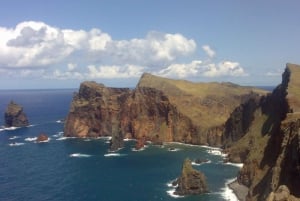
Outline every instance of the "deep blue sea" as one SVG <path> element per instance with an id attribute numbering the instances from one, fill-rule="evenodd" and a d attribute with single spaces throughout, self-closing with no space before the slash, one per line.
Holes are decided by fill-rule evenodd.
<path id="1" fill-rule="evenodd" d="M 0 129 L 0 201 L 7 201 L 51 201 L 140 201 L 163 200 L 168 201 L 177 200 L 181 201 L 210 200 L 214 201 L 229 200 L 237 200 L 226 186 L 226 183 L 233 179 L 237 174 L 239 168 L 233 164 L 223 164 L 223 157 L 218 149 L 206 147 L 177 144 L 167 144 L 163 146 L 148 145 L 143 151 L 134 151 L 134 141 L 127 141 L 124 148 L 116 153 L 109 153 L 107 139 L 87 139 L 63 138 L 63 124 L 59 121 L 67 115 L 73 94 L 77 90 L 24 90 L 0 91 L 0 125 L 4 125 L 4 111 L 11 99 L 22 105 L 32 126 L 10 130 Z M 200 170 L 206 175 L 210 193 L 196 196 L 175 197 L 170 193 L 173 189 L 167 185 L 180 174 L 182 162 L 188 157 L 193 160 L 199 158 L 208 160 L 210 162 L 193 167 Z M 35 143 L 35 137 L 42 132 L 48 134 L 50 141 L 42 143 Z"/>

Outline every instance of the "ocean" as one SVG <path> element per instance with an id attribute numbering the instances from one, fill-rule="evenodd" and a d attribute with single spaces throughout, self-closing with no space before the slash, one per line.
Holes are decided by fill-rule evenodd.
<path id="1" fill-rule="evenodd" d="M 171 201 L 178 200 L 182 201 L 209 200 L 214 201 L 237 200 L 226 184 L 235 178 L 240 168 L 240 164 L 223 163 L 224 157 L 219 149 L 210 147 L 186 145 L 177 143 L 172 143 L 159 146 L 149 144 L 146 148 L 140 151 L 134 151 L 134 141 L 126 141 L 124 148 L 115 153 L 108 153 L 109 143 L 107 138 L 91 139 L 63 138 L 63 124 L 61 120 L 66 117 L 75 89 L 66 89 L 64 90 L 0 90 L 0 125 L 4 125 L 4 114 L 7 104 L 12 100 L 23 106 L 24 110 L 30 122 L 30 126 L 24 128 L 0 129 L 0 201 L 27 201 L 31 200 L 42 201 L 122 201 L 149 201 L 160 200 Z M 206 176 L 210 192 L 206 194 L 181 197 L 172 195 L 173 188 L 169 184 L 180 175 L 182 164 L 185 158 L 196 159 L 208 159 L 206 163 L 199 165 L 192 165 L 197 169 L 201 170 Z M 50 138 L 49 142 L 36 143 L 35 139 L 42 132 L 47 134 Z"/>

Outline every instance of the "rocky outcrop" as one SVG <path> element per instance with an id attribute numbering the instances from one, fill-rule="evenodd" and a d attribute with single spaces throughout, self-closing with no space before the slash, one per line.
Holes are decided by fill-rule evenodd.
<path id="1" fill-rule="evenodd" d="M 7 107 L 7 108 L 4 115 L 5 121 L 5 127 L 24 127 L 29 125 L 29 122 L 26 115 L 23 110 L 23 107 L 17 104 L 12 101 L 11 101 Z"/>
<path id="2" fill-rule="evenodd" d="M 79 92 L 75 94 L 71 106 L 70 111 L 66 119 L 64 133 L 65 136 L 88 137 L 112 136 L 111 146 L 114 151 L 122 145 L 123 138 L 128 137 L 136 139 L 139 141 L 144 140 L 159 144 L 172 141 L 194 144 L 207 144 L 215 146 L 221 146 L 225 120 L 233 110 L 235 106 L 239 105 L 245 95 L 252 93 L 255 94 L 261 94 L 266 93 L 256 89 L 225 83 L 198 84 L 184 81 L 171 80 L 154 76 L 149 74 L 144 74 L 135 90 L 115 88 L 109 88 L 94 82 L 83 82 L 80 87 Z M 221 93 L 212 93 L 213 90 L 217 90 Z M 205 89 L 205 93 L 200 91 Z"/>
<path id="3" fill-rule="evenodd" d="M 177 186 L 175 192 L 175 194 L 180 195 L 184 195 L 199 194 L 208 193 L 209 191 L 207 186 L 206 179 L 205 175 L 201 172 L 193 168 L 190 160 L 186 159 L 183 164 L 181 174 L 179 178 L 174 182 L 173 181 L 173 185 Z"/>
<path id="4" fill-rule="evenodd" d="M 48 134 L 42 133 L 40 134 L 39 134 L 36 140 L 36 142 L 45 142 L 49 140 L 49 137 L 46 135 Z"/>
<path id="5" fill-rule="evenodd" d="M 267 198 L 266 201 L 300 201 L 300 199 L 295 197 L 294 196 L 290 194 L 290 190 L 286 187 L 288 186 L 283 185 L 281 186 L 279 186 L 277 190 L 275 192 L 271 192 Z"/>
<path id="6" fill-rule="evenodd" d="M 236 136 L 235 141 L 237 142 L 231 144 L 227 150 L 228 152 L 229 160 L 236 162 L 243 162 L 244 166 L 240 171 L 237 178 L 239 183 L 249 187 L 249 191 L 246 200 L 281 200 L 290 200 L 291 196 L 285 197 L 289 194 L 298 197 L 300 196 L 300 111 L 300 101 L 299 86 L 300 66 L 288 64 L 282 78 L 282 82 L 272 93 L 262 98 L 258 101 L 252 101 L 248 108 L 237 108 L 238 112 L 234 112 L 228 121 L 235 122 L 231 119 L 239 119 L 236 124 L 232 123 L 227 136 Z M 247 117 L 248 122 L 243 127 L 243 116 Z M 285 198 L 279 199 L 284 193 Z M 285 186 L 283 191 L 281 185 Z M 228 133 L 224 132 L 224 137 Z M 241 135 L 234 135 L 238 133 Z"/>

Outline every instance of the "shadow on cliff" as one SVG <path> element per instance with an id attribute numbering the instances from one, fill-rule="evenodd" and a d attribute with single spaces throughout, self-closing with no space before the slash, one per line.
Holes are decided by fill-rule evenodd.
<path id="1" fill-rule="evenodd" d="M 258 200 L 264 200 L 269 192 L 273 191 L 272 184 L 274 187 L 274 182 L 279 182 L 279 177 L 277 181 L 272 181 L 273 173 L 276 162 L 281 152 L 281 145 L 283 140 L 284 134 L 281 129 L 281 121 L 285 119 L 287 114 L 289 110 L 289 106 L 286 99 L 287 92 L 286 91 L 287 86 L 283 83 L 274 89 L 273 93 L 267 96 L 263 99 L 261 103 L 262 109 L 262 113 L 267 116 L 267 120 L 263 124 L 261 131 L 262 136 L 269 135 L 270 137 L 266 146 L 263 153 L 263 157 L 258 168 L 263 169 L 267 166 L 267 167 L 271 167 L 268 171 L 260 181 L 253 189 L 253 195 L 259 195 Z"/>

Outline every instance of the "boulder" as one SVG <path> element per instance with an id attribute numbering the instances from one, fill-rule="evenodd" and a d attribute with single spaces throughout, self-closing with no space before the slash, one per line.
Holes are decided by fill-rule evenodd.
<path id="1" fill-rule="evenodd" d="M 177 187 L 175 191 L 175 194 L 180 195 L 185 195 L 198 194 L 209 193 L 208 189 L 205 175 L 201 172 L 197 170 L 192 167 L 191 160 L 187 159 L 183 163 L 181 175 L 177 180 L 177 181 L 173 183 L 173 185 L 177 185 Z"/>
<path id="2" fill-rule="evenodd" d="M 39 134 L 39 136 L 37 138 L 36 142 L 44 142 L 49 140 L 48 136 L 46 134 L 43 133 Z"/>
<path id="3" fill-rule="evenodd" d="M 23 111 L 23 107 L 17 104 L 12 101 L 11 101 L 7 107 L 4 115 L 5 121 L 5 127 L 24 127 L 29 125 L 29 122 L 26 115 Z"/>

